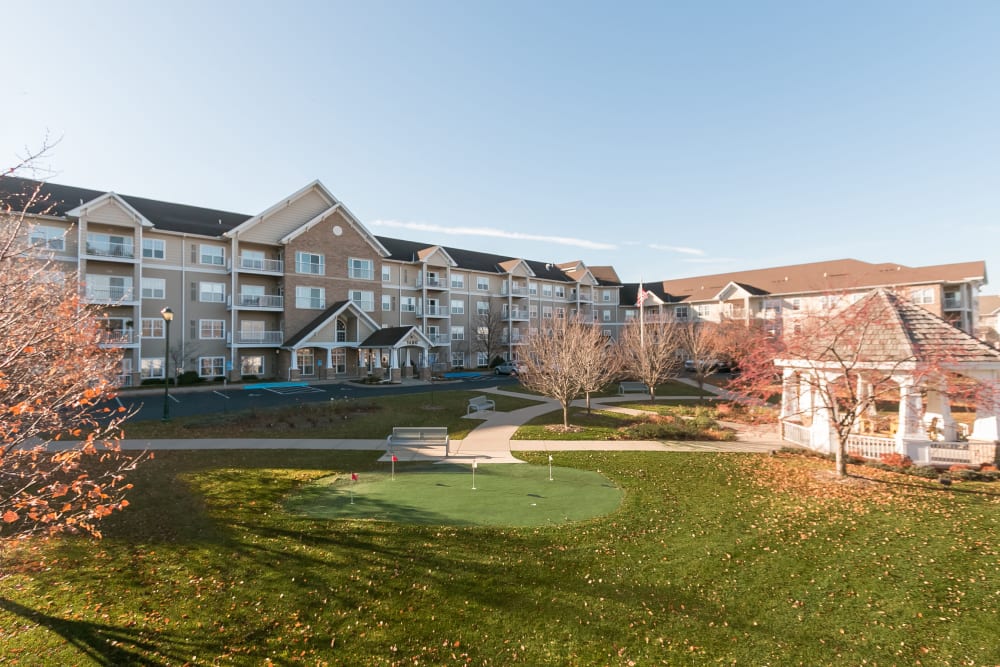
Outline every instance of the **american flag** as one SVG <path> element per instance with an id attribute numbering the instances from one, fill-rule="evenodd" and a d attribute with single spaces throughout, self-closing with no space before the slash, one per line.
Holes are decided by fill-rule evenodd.
<path id="1" fill-rule="evenodd" d="M 640 285 L 637 298 L 636 306 L 641 307 L 646 299 L 650 296 L 649 292 L 643 289 L 642 285 Z"/>

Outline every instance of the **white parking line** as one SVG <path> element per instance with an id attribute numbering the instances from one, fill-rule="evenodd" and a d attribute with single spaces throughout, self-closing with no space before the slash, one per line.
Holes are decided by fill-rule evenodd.
<path id="1" fill-rule="evenodd" d="M 168 397 L 172 400 L 177 403 L 180 403 L 179 399 L 172 395 L 168 395 Z"/>
<path id="2" fill-rule="evenodd" d="M 218 391 L 213 390 L 213 393 L 218 395 L 228 400 L 230 399 L 230 397 Z"/>
<path id="3" fill-rule="evenodd" d="M 324 390 L 318 388 L 307 386 L 295 386 L 293 387 L 276 387 L 268 388 L 265 390 L 281 395 L 290 395 L 310 393 L 325 393 Z"/>

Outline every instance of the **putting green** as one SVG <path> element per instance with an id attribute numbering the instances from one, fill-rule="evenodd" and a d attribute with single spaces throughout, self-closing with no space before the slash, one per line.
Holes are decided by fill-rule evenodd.
<path id="1" fill-rule="evenodd" d="M 553 466 L 551 482 L 548 467 L 522 464 L 478 465 L 473 489 L 473 471 L 470 465 L 397 466 L 394 480 L 389 473 L 366 473 L 353 482 L 349 473 L 326 477 L 306 486 L 288 500 L 286 507 L 291 512 L 319 519 L 370 519 L 414 524 L 464 526 L 527 526 L 550 525 L 583 520 L 610 513 L 619 506 L 623 492 L 598 472 Z"/>

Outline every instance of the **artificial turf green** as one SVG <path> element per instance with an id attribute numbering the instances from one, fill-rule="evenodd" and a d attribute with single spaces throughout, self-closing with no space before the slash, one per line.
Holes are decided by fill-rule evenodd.
<path id="1" fill-rule="evenodd" d="M 606 477 L 596 472 L 572 468 L 553 467 L 551 481 L 548 466 L 518 465 L 480 465 L 474 473 L 470 465 L 440 465 L 413 467 L 400 465 L 393 479 L 392 473 L 363 474 L 356 482 L 346 473 L 326 477 L 304 487 L 285 504 L 290 512 L 317 519 L 370 519 L 423 525 L 474 526 L 529 526 L 554 525 L 593 518 L 613 512 L 621 502 L 621 490 Z"/>

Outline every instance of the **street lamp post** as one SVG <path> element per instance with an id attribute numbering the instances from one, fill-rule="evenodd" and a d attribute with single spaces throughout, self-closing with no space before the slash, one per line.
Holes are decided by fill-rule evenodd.
<path id="1" fill-rule="evenodd" d="M 173 311 L 168 307 L 161 309 L 161 315 L 165 323 L 165 348 L 164 371 L 164 378 L 165 382 L 164 389 L 163 414 L 162 421 L 169 421 L 170 417 L 169 412 L 169 363 L 170 349 L 169 344 L 170 324 L 173 318 Z"/>

